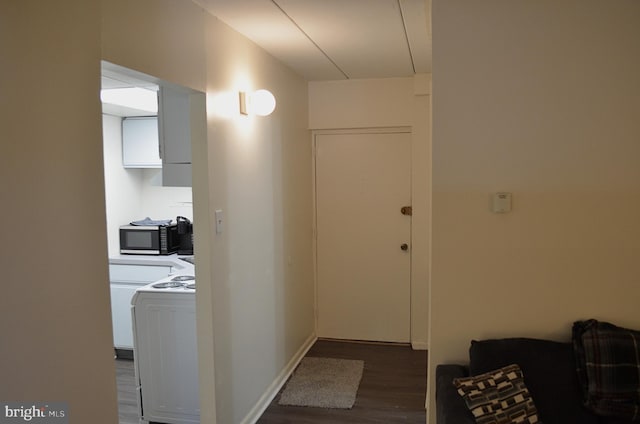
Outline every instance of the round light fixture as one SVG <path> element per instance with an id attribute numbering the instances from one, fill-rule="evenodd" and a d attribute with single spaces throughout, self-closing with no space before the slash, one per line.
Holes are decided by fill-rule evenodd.
<path id="1" fill-rule="evenodd" d="M 275 109 L 276 105 L 276 101 L 274 95 L 269 91 L 265 89 L 261 89 L 252 93 L 251 98 L 251 108 L 254 114 L 261 116 L 266 116 L 271 114 Z"/>

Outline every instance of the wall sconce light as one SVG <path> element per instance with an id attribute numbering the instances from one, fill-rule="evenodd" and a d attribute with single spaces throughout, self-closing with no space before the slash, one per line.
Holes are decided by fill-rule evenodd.
<path id="1" fill-rule="evenodd" d="M 252 93 L 240 92 L 239 97 L 240 113 L 243 115 L 248 115 L 252 113 L 259 116 L 268 116 L 275 110 L 276 102 L 275 98 L 271 92 L 263 88 Z"/>

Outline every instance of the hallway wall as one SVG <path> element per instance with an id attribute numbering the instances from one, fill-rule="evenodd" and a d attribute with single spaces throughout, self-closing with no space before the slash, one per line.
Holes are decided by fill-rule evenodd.
<path id="1" fill-rule="evenodd" d="M 34 402 L 67 401 L 70 424 L 112 424 L 118 421 L 109 298 L 102 148 L 100 89 L 100 18 L 98 1 L 64 0 L 53 2 L 25 0 L 0 2 L 0 128 L 2 132 L 0 147 L 0 218 L 3 223 L 3 248 L 0 263 L 5 283 L 0 301 L 0 359 L 0 400 L 23 402 L 27 408 Z"/>
<path id="2" fill-rule="evenodd" d="M 640 142 L 640 54 L 640 2 L 619 0 L 604 7 L 596 0 L 516 2 L 501 0 L 434 0 L 433 5 L 433 240 L 431 280 L 429 379 L 431 424 L 435 424 L 435 366 L 439 363 L 467 362 L 470 339 L 524 336 L 569 341 L 572 321 L 594 318 L 640 329 L 638 309 L 640 269 L 637 259 L 640 254 Z M 513 192 L 513 211 L 506 214 L 493 214 L 489 207 L 490 194 L 499 191 Z"/>
<path id="3" fill-rule="evenodd" d="M 336 81 L 318 81 L 309 83 L 309 125 L 312 130 L 391 127 L 410 127 L 412 132 L 412 200 L 413 212 L 411 234 L 412 261 L 411 268 L 411 342 L 415 349 L 426 349 L 428 345 L 428 296 L 430 217 L 430 179 L 431 175 L 430 148 L 430 128 L 431 74 L 419 74 L 412 78 L 397 78 Z"/>
<path id="4" fill-rule="evenodd" d="M 207 125 L 192 146 L 194 214 L 200 378 L 202 423 L 244 423 L 257 413 L 264 396 L 292 359 L 314 336 L 311 225 L 311 154 L 307 121 L 307 94 L 305 81 L 254 44 L 191 2 L 168 0 L 142 0 L 134 3 L 124 0 L 104 0 L 103 5 L 103 59 L 206 93 Z M 270 89 L 277 99 L 276 111 L 268 117 L 239 115 L 238 92 L 260 89 Z M 215 210 L 221 210 L 224 216 L 223 232 L 215 233 Z"/>

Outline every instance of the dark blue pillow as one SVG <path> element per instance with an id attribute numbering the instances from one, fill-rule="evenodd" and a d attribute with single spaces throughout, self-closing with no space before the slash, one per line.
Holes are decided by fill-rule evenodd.
<path id="1" fill-rule="evenodd" d="M 471 375 L 482 374 L 512 364 L 518 364 L 522 371 L 525 383 L 537 408 L 541 421 L 545 424 L 598 424 L 597 418 L 585 410 L 582 405 L 582 399 L 577 377 L 572 344 L 544 340 L 525 338 L 509 338 L 503 339 L 476 341 L 471 341 L 469 367 Z"/>

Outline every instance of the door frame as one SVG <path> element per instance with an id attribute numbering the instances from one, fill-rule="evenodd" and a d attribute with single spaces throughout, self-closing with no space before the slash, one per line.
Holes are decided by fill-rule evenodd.
<path id="1" fill-rule="evenodd" d="M 318 232 L 317 223 L 317 181 L 316 177 L 317 173 L 316 155 L 317 149 L 317 136 L 322 135 L 338 135 L 361 134 L 394 134 L 403 133 L 413 135 L 412 127 L 406 126 L 400 126 L 396 127 L 381 127 L 359 128 L 331 129 L 326 129 L 312 130 L 312 197 L 313 225 L 312 240 L 314 299 L 314 330 L 317 336 L 318 330 L 318 268 L 317 245 L 317 236 Z M 409 273 L 410 280 L 409 285 L 409 325 L 410 343 L 413 344 L 413 304 L 412 300 L 413 292 L 412 273 L 413 249 L 409 249 L 410 258 Z M 411 172 L 410 188 L 413 198 L 412 184 L 413 186 L 413 173 Z M 410 239 L 410 247 L 413 235 L 411 230 Z M 413 160 L 408 166 L 413 167 Z"/>

